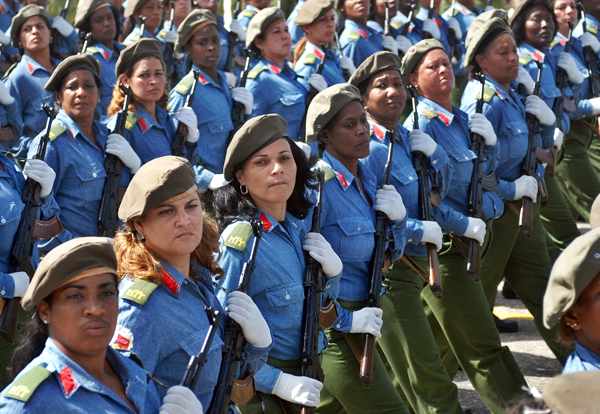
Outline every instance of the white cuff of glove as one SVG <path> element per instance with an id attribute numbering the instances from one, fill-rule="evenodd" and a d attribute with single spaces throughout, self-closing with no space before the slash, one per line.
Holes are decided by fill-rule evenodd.
<path id="1" fill-rule="evenodd" d="M 542 99 L 535 95 L 531 95 L 526 98 L 526 112 L 535 115 L 538 119 L 542 125 L 553 125 L 556 120 L 556 116 L 548 106 Z"/>
<path id="2" fill-rule="evenodd" d="M 583 75 L 580 71 L 575 61 L 571 55 L 565 52 L 561 52 L 557 60 L 557 65 L 566 71 L 570 82 L 574 84 L 581 84 L 583 81 Z"/>
<path id="3" fill-rule="evenodd" d="M 14 104 L 15 100 L 10 93 L 4 82 L 0 81 L 0 104 L 5 105 L 9 105 Z"/>
<path id="4" fill-rule="evenodd" d="M 328 277 L 334 277 L 341 273 L 343 266 L 341 260 L 328 241 L 319 233 L 309 232 L 305 236 L 302 248 L 315 260 L 320 263 L 324 274 Z"/>
<path id="5" fill-rule="evenodd" d="M 468 225 L 465 231 L 464 236 L 475 240 L 479 242 L 480 246 L 484 244 L 483 243 L 485 238 L 486 230 L 486 225 L 484 221 L 478 218 L 468 217 Z"/>
<path id="6" fill-rule="evenodd" d="M 272 394 L 276 395 L 284 400 L 310 407 L 315 407 L 319 405 L 320 401 L 320 392 L 323 386 L 323 384 L 319 381 L 308 377 L 300 376 L 296 376 L 282 372 L 281 372 L 274 386 Z"/>
<path id="7" fill-rule="evenodd" d="M 253 111 L 253 96 L 251 92 L 247 89 L 243 87 L 237 87 L 232 90 L 231 94 L 233 100 L 238 102 L 244 105 L 244 113 L 247 115 L 251 115 Z"/>
<path id="8" fill-rule="evenodd" d="M 527 197 L 534 201 L 537 199 L 538 188 L 538 184 L 536 178 L 527 175 L 523 175 L 514 181 L 515 187 L 515 195 L 514 200 L 518 200 L 524 198 L 522 197 Z"/>
<path id="9" fill-rule="evenodd" d="M 43 160 L 32 159 L 27 162 L 24 168 L 23 173 L 26 177 L 30 178 L 40 184 L 41 189 L 40 196 L 42 198 L 46 197 L 51 194 L 56 175 L 54 170 L 46 164 Z"/>
<path id="10" fill-rule="evenodd" d="M 215 174 L 211 180 L 208 187 L 209 189 L 214 190 L 229 184 L 231 182 L 224 178 L 224 174 Z"/>
<path id="11" fill-rule="evenodd" d="M 431 157 L 435 151 L 437 147 L 437 143 L 427 134 L 422 131 L 418 130 L 413 130 L 409 132 L 409 144 L 411 152 L 422 152 L 427 157 Z"/>
<path id="12" fill-rule="evenodd" d="M 320 74 L 315 73 L 311 74 L 307 81 L 310 86 L 315 88 L 319 93 L 327 88 L 327 83 L 324 78 L 321 74 Z"/>
<path id="13" fill-rule="evenodd" d="M 235 33 L 238 38 L 243 43 L 246 39 L 246 31 L 239 21 L 237 20 L 232 20 L 229 27 L 229 31 Z"/>
<path id="14" fill-rule="evenodd" d="M 450 29 L 452 29 L 455 33 L 456 39 L 461 41 L 462 37 L 462 32 L 459 21 L 454 17 L 450 17 L 447 21 L 448 24 Z"/>
<path id="15" fill-rule="evenodd" d="M 106 152 L 107 153 L 117 156 L 130 171 L 134 174 L 138 171 L 141 166 L 141 161 L 139 157 L 125 138 L 118 134 L 115 133 L 107 135 Z"/>
<path id="16" fill-rule="evenodd" d="M 199 137 L 198 124 L 197 117 L 192 108 L 188 107 L 181 107 L 175 115 L 175 118 L 180 122 L 186 125 L 188 130 L 186 138 L 186 141 L 190 143 L 194 143 L 198 141 Z"/>
<path id="17" fill-rule="evenodd" d="M 532 94 L 535 86 L 535 82 L 531 76 L 524 67 L 520 66 L 519 66 L 518 70 L 518 74 L 516 80 L 517 84 L 522 84 L 525 88 L 526 91 L 528 95 Z"/>
<path id="18" fill-rule="evenodd" d="M 189 388 L 178 385 L 172 387 L 167 390 L 167 393 L 163 400 L 162 405 L 159 410 L 159 414 L 202 414 L 204 413 L 202 405 L 194 393 Z"/>
<path id="19" fill-rule="evenodd" d="M 423 26 L 422 31 L 431 34 L 436 40 L 440 40 L 441 34 L 440 30 L 437 24 L 431 19 L 428 19 L 423 22 Z"/>
<path id="20" fill-rule="evenodd" d="M 240 291 L 232 291 L 227 298 L 225 311 L 227 311 L 229 317 L 239 324 L 242 329 L 245 339 L 249 344 L 258 348 L 266 348 L 271 345 L 272 341 L 270 330 L 267 323 L 256 305 L 253 301 L 247 294 Z"/>
<path id="21" fill-rule="evenodd" d="M 11 41 L 9 36 L 4 32 L 0 30 L 0 44 L 5 45 L 9 45 Z"/>
<path id="22" fill-rule="evenodd" d="M 177 33 L 174 31 L 170 30 L 166 32 L 165 39 L 165 43 L 170 43 L 175 44 L 177 41 Z"/>
<path id="23" fill-rule="evenodd" d="M 381 327 L 383 323 L 382 317 L 383 311 L 381 308 L 371 307 L 366 307 L 352 313 L 352 323 L 350 333 L 367 333 L 379 338 L 381 337 Z"/>
<path id="24" fill-rule="evenodd" d="M 236 75 L 230 72 L 224 72 L 225 77 L 228 84 L 231 88 L 235 88 L 237 84 L 237 79 Z"/>
<path id="25" fill-rule="evenodd" d="M 490 121 L 482 114 L 474 113 L 469 116 L 469 127 L 471 131 L 481 136 L 484 140 L 486 146 L 492 146 L 496 145 L 497 141 L 497 137 L 493 127 Z"/>
<path id="26" fill-rule="evenodd" d="M 348 70 L 353 75 L 356 70 L 356 68 L 353 61 L 348 57 L 343 55 L 340 59 L 340 65 L 343 69 Z"/>
<path id="27" fill-rule="evenodd" d="M 594 97 L 596 98 L 592 98 L 588 101 L 592 107 L 592 111 L 593 116 L 595 116 L 600 115 L 600 97 Z"/>
<path id="28" fill-rule="evenodd" d="M 443 240 L 443 233 L 441 228 L 437 222 L 433 221 L 422 221 L 423 227 L 423 235 L 421 239 L 421 243 L 430 243 L 436 245 L 436 250 L 438 251 L 442 248 Z"/>
<path id="29" fill-rule="evenodd" d="M 374 206 L 374 210 L 384 212 L 390 221 L 396 221 L 404 219 L 406 215 L 406 210 L 400 195 L 392 185 L 385 185 L 381 188 L 377 189 Z"/>
<path id="30" fill-rule="evenodd" d="M 311 156 L 311 146 L 301 141 L 295 141 L 296 145 L 302 150 L 308 160 Z"/>
<path id="31" fill-rule="evenodd" d="M 593 53 L 598 53 L 600 50 L 600 41 L 593 34 L 589 32 L 584 32 L 579 39 L 580 39 L 582 47 L 589 47 L 595 52 Z"/>
<path id="32" fill-rule="evenodd" d="M 404 55 L 412 45 L 412 43 L 407 37 L 402 35 L 398 35 L 395 40 L 399 51 L 401 51 Z"/>
<path id="33" fill-rule="evenodd" d="M 398 48 L 397 44 L 395 40 L 392 36 L 384 36 L 382 42 L 382 47 L 387 50 L 395 54 L 397 54 L 398 50 Z"/>
<path id="34" fill-rule="evenodd" d="M 72 33 L 74 29 L 72 25 L 71 25 L 63 18 L 59 15 L 55 17 L 54 18 L 52 24 L 52 28 L 57 30 L 62 36 L 67 37 Z"/>
<path id="35" fill-rule="evenodd" d="M 560 150 L 563 144 L 564 138 L 564 133 L 558 128 L 556 128 L 554 132 L 554 146 L 557 151 Z"/>
<path id="36" fill-rule="evenodd" d="M 27 273 L 22 271 L 21 271 L 8 274 L 13 278 L 14 284 L 14 297 L 23 297 L 30 283 L 30 279 Z"/>

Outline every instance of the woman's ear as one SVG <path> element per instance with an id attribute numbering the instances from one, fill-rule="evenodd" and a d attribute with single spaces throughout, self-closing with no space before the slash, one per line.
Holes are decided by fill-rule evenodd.
<path id="1" fill-rule="evenodd" d="M 568 326 L 574 330 L 577 331 L 581 329 L 580 317 L 580 313 L 581 309 L 576 305 L 570 309 L 566 312 L 563 318 Z"/>
<path id="2" fill-rule="evenodd" d="M 418 76 L 413 72 L 414 73 L 410 73 L 408 79 L 411 85 L 417 89 L 418 89 Z"/>
<path id="3" fill-rule="evenodd" d="M 50 308 L 48 302 L 44 301 L 41 301 L 36 305 L 38 313 L 42 321 L 46 324 L 50 323 Z"/>
<path id="4" fill-rule="evenodd" d="M 237 180 L 241 187 L 245 185 L 245 182 L 243 178 L 243 172 L 240 168 L 240 170 L 236 171 L 235 175 Z"/>
<path id="5" fill-rule="evenodd" d="M 132 221 L 135 231 L 140 234 L 144 234 L 143 225 L 143 224 L 140 218 L 137 218 Z"/>
<path id="6" fill-rule="evenodd" d="M 331 143 L 331 138 L 330 138 L 328 130 L 324 129 L 323 129 L 319 132 L 318 137 L 318 139 L 325 144 L 327 144 Z"/>
<path id="7" fill-rule="evenodd" d="M 481 69 L 482 70 L 486 70 L 486 60 L 483 55 L 479 54 L 478 54 L 475 56 L 475 60 Z"/>

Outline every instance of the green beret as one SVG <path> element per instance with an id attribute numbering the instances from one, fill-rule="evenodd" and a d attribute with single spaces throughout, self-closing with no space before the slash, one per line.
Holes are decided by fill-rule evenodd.
<path id="1" fill-rule="evenodd" d="M 247 29 L 246 42 L 246 47 L 250 47 L 256 38 L 260 36 L 268 27 L 275 23 L 286 20 L 285 14 L 282 10 L 275 7 L 267 7 L 255 15 L 250 22 Z"/>
<path id="2" fill-rule="evenodd" d="M 383 71 L 390 70 L 396 70 L 400 73 L 402 63 L 397 54 L 387 51 L 382 51 L 371 55 L 366 59 L 362 63 L 351 77 L 348 82 L 358 88 L 364 81 L 366 81 L 376 74 Z"/>
<path id="3" fill-rule="evenodd" d="M 436 49 L 442 49 L 445 53 L 445 49 L 442 43 L 434 39 L 425 39 L 410 47 L 406 53 L 402 60 L 401 72 L 403 79 L 405 85 L 409 85 L 408 77 L 410 73 L 412 73 L 423 57 L 430 51 Z"/>
<path id="4" fill-rule="evenodd" d="M 240 169 L 248 158 L 262 147 L 280 138 L 287 137 L 287 122 L 280 115 L 274 114 L 268 114 L 252 118 L 243 125 L 234 136 L 227 149 L 223 170 L 225 179 L 229 181 L 235 179 L 235 172 Z"/>
<path id="5" fill-rule="evenodd" d="M 115 73 L 117 77 L 124 73 L 138 61 L 149 56 L 157 56 L 163 62 L 163 50 L 162 43 L 155 39 L 151 38 L 141 38 L 121 51 L 115 67 Z"/>
<path id="6" fill-rule="evenodd" d="M 309 144 L 318 140 L 319 133 L 338 112 L 349 103 L 355 100 L 361 101 L 360 91 L 354 85 L 342 83 L 329 87 L 316 95 L 308 107 L 306 118 L 306 143 Z"/>
<path id="7" fill-rule="evenodd" d="M 176 52 L 183 53 L 185 45 L 198 30 L 210 24 L 217 25 L 217 20 L 210 10 L 204 9 L 194 9 L 183 21 L 178 28 L 177 33 L 178 36 L 175 45 Z"/>
<path id="8" fill-rule="evenodd" d="M 600 229 L 594 229 L 576 238 L 559 256 L 553 266 L 544 297 L 543 306 L 544 325 L 550 329 L 557 324 L 562 317 L 576 302 L 582 293 L 590 283 L 600 272 Z"/>
<path id="9" fill-rule="evenodd" d="M 89 16 L 97 10 L 103 7 L 108 7 L 109 5 L 107 0 L 81 0 L 77 6 L 77 10 L 74 21 L 74 27 L 78 28 L 87 20 Z"/>
<path id="10" fill-rule="evenodd" d="M 194 170 L 186 158 L 172 156 L 164 156 L 152 160 L 143 165 L 133 177 L 125 193 L 118 212 L 119 218 L 126 223 L 132 219 L 144 216 L 151 210 L 168 200 L 175 200 L 183 198 L 197 190 Z"/>
<path id="11" fill-rule="evenodd" d="M 475 18 L 467 34 L 465 42 L 466 51 L 463 63 L 463 67 L 468 67 L 474 60 L 477 53 L 481 51 L 501 35 L 509 33 L 507 29 L 507 24 L 505 20 L 499 17 L 492 17 L 491 13 L 487 12 Z M 483 15 L 489 13 L 486 17 Z"/>
<path id="12" fill-rule="evenodd" d="M 298 26 L 308 25 L 312 23 L 330 10 L 333 9 L 334 5 L 332 0 L 307 0 L 302 6 L 294 20 L 294 24 Z"/>
<path id="13" fill-rule="evenodd" d="M 36 305 L 60 287 L 71 281 L 106 273 L 117 275 L 117 261 L 112 242 L 106 237 L 82 237 L 70 240 L 54 248 L 44 257 L 36 271 L 26 292 L 22 299 L 22 307 L 27 311 L 34 309 Z"/>
<path id="14" fill-rule="evenodd" d="M 589 219 L 590 224 L 593 229 L 596 228 L 600 227 L 600 195 L 598 195 L 594 201 L 591 208 L 590 215 L 590 221 Z"/>
<path id="15" fill-rule="evenodd" d="M 146 4 L 149 0 L 128 0 L 127 5 L 125 9 L 123 14 L 124 18 L 127 18 L 133 15 L 135 12 L 140 10 L 142 6 Z M 133 16 L 136 17 L 138 16 Z"/>
<path id="16" fill-rule="evenodd" d="M 19 46 L 20 31 L 21 27 L 28 19 L 32 17 L 37 16 L 41 17 L 46 23 L 49 29 L 51 28 L 49 17 L 45 9 L 45 8 L 32 4 L 23 7 L 12 19 L 11 30 L 11 39 L 13 47 L 18 48 Z"/>
<path id="17" fill-rule="evenodd" d="M 98 80 L 101 72 L 101 67 L 98 61 L 90 54 L 86 53 L 69 56 L 58 65 L 45 85 L 44 89 L 49 92 L 55 92 L 60 88 L 62 81 L 66 75 L 78 70 L 89 70 Z"/>
<path id="18" fill-rule="evenodd" d="M 556 414 L 587 413 L 598 412 L 598 386 L 600 383 L 600 371 L 582 371 L 558 376 L 551 379 L 542 392 L 542 398 L 545 404 Z"/>

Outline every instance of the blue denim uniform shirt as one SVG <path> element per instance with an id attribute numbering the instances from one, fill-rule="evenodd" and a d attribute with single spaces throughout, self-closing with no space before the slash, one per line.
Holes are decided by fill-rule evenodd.
<path id="1" fill-rule="evenodd" d="M 287 20 L 288 29 L 292 39 L 292 44 L 293 50 L 297 42 L 305 36 L 304 32 L 300 26 L 295 25 L 294 21 L 298 14 L 302 6 L 306 0 L 298 0 L 294 8 L 289 16 Z"/>
<path id="2" fill-rule="evenodd" d="M 339 56 L 331 49 L 327 49 L 326 55 L 321 48 L 307 41 L 305 50 L 297 62 L 294 69 L 298 76 L 298 81 L 309 91 L 311 86 L 308 83 L 308 79 L 316 70 L 323 58 L 326 59 L 322 74 L 323 78 L 324 77 L 328 87 L 337 84 L 346 82 L 343 74 L 343 70 L 340 64 Z M 306 57 L 312 54 L 314 59 L 310 56 Z"/>
<path id="3" fill-rule="evenodd" d="M 458 2 L 455 3 L 455 8 L 451 7 L 446 10 L 442 15 L 443 19 L 447 21 L 452 17 L 455 17 L 459 23 L 461 30 L 463 35 L 461 40 L 464 40 L 469 29 L 472 23 L 483 11 L 480 7 L 474 7 L 475 12 L 473 12 Z"/>
<path id="4" fill-rule="evenodd" d="M 448 31 L 449 27 L 447 21 L 440 16 L 434 13 L 433 20 L 437 24 L 439 28 L 441 33 L 441 37 L 439 40 L 444 46 L 447 53 L 450 54 L 451 50 L 450 45 L 448 41 Z M 424 23 L 423 22 L 428 19 L 429 9 L 425 7 L 421 6 L 415 16 L 414 21 L 421 31 Z"/>
<path id="5" fill-rule="evenodd" d="M 245 9 L 238 15 L 238 20 L 245 29 L 247 29 L 251 19 L 261 10 L 251 4 L 247 4 Z"/>
<path id="6" fill-rule="evenodd" d="M 125 39 L 122 43 L 125 47 L 129 46 L 131 44 L 135 43 L 140 37 L 141 30 L 141 26 L 137 24 L 136 24 L 133 30 L 132 31 Z M 151 38 L 159 40 L 155 35 L 150 33 L 147 28 L 145 28 L 143 37 L 146 38 Z M 155 30 L 158 31 L 158 28 Z"/>
<path id="7" fill-rule="evenodd" d="M 23 6 L 19 3 L 15 1 L 13 4 L 14 9 L 10 7 L 6 1 L 0 0 L 0 30 L 8 34 L 7 31 L 10 27 L 12 23 L 12 19 L 18 12 Z"/>
<path id="8" fill-rule="evenodd" d="M 91 412 L 102 413 L 118 413 L 126 414 L 135 412 L 114 392 L 91 376 L 88 372 L 67 356 L 59 349 L 52 339 L 48 338 L 41 354 L 27 365 L 17 377 L 16 380 L 38 365 L 44 367 L 51 372 L 50 376 L 39 385 L 26 403 L 6 396 L 7 392 L 11 389 L 11 384 L 4 390 L 0 399 L 0 410 L 4 413 L 79 413 L 83 414 Z M 111 348 L 107 348 L 106 359 L 121 381 L 126 395 L 136 408 L 138 414 L 157 414 L 161 404 L 154 382 L 148 379 L 146 371 L 135 363 Z"/>
<path id="9" fill-rule="evenodd" d="M 584 371 L 593 371 L 600 370 L 600 356 L 585 347 L 576 341 L 575 344 L 575 350 L 567 359 L 563 368 L 562 375 L 566 374 Z"/>
<path id="10" fill-rule="evenodd" d="M 15 132 L 22 129 L 21 121 L 18 112 L 18 104 L 15 98 L 13 103 L 9 105 L 0 105 L 0 127 L 4 128 L 8 126 L 12 126 L 15 133 L 15 138 L 12 140 L 5 143 L 0 143 L 0 151 L 9 151 L 12 147 L 19 139 L 19 135 Z"/>
<path id="11" fill-rule="evenodd" d="M 600 21 L 590 14 L 586 12 L 586 19 L 587 31 L 593 33 L 600 41 Z M 583 33 L 583 21 L 581 18 L 573 31 L 573 37 L 580 38 Z M 600 55 L 600 50 L 599 53 Z"/>
<path id="12" fill-rule="evenodd" d="M 226 69 L 227 60 L 229 52 L 229 32 L 224 26 L 224 20 L 222 15 L 217 15 L 217 21 L 219 30 L 219 34 L 221 45 L 221 52 L 220 59 L 218 63 L 217 69 L 221 71 L 225 71 Z"/>
<path id="13" fill-rule="evenodd" d="M 413 22 L 411 23 L 407 32 L 406 37 L 410 40 L 413 45 L 417 43 L 423 39 L 421 30 L 416 27 Z M 390 32 L 391 36 L 395 38 L 398 36 L 403 34 L 403 27 L 404 23 L 399 20 L 395 22 L 393 20 L 390 26 Z M 383 36 L 384 28 L 380 24 L 370 19 L 367 23 L 368 27 L 375 31 Z"/>
<path id="14" fill-rule="evenodd" d="M 384 50 L 382 44 L 383 37 L 374 30 L 368 27 L 363 27 L 348 18 L 344 23 L 344 29 L 340 36 L 340 45 L 344 55 L 352 59 L 354 64 L 358 68 L 362 62 L 374 53 Z"/>
<path id="15" fill-rule="evenodd" d="M 281 360 L 298 360 L 301 356 L 304 298 L 305 254 L 302 248 L 305 232 L 301 220 L 287 212 L 283 222 L 278 222 L 264 211 L 259 211 L 256 216 L 263 224 L 263 235 L 257 250 L 256 265 L 251 281 L 248 294 L 257 305 L 268 324 L 273 338 L 273 346 L 268 355 Z M 254 235 L 246 243 L 246 247 L 243 252 L 231 247 L 222 245 L 220 265 L 225 271 L 225 277 L 217 282 L 223 287 L 229 290 L 237 289 L 242 268 L 245 262 L 249 259 Z M 281 371 L 273 366 L 265 365 L 255 377 L 256 390 L 264 393 L 271 394 Z M 323 275 L 323 291 L 321 299 L 323 304 L 328 298 L 335 299 L 334 293 L 339 282 L 339 276 L 328 278 Z M 237 221 L 228 225 L 222 233 L 222 239 L 226 242 L 234 228 L 241 222 Z M 327 338 L 322 330 L 319 336 L 319 353 L 327 346 Z M 223 307 L 226 303 L 227 293 L 217 289 L 217 296 Z"/>

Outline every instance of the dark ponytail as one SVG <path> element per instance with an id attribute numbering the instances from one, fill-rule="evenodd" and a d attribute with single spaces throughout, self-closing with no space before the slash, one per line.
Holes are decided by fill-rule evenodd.
<path id="1" fill-rule="evenodd" d="M 37 311 L 25 327 L 26 332 L 19 345 L 17 346 L 12 354 L 10 362 L 7 368 L 8 382 L 12 382 L 17 375 L 35 358 L 40 355 L 44 348 L 48 335 L 48 327 L 41 319 Z"/>

